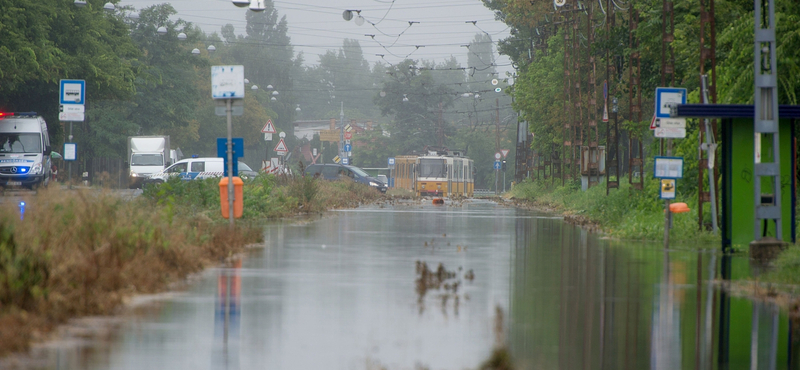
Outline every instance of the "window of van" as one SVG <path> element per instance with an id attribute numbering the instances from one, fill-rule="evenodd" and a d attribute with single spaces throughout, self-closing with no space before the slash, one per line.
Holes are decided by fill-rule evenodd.
<path id="1" fill-rule="evenodd" d="M 187 163 L 185 162 L 183 163 L 178 163 L 169 168 L 167 172 L 170 173 L 182 173 L 187 172 Z"/>
<path id="2" fill-rule="evenodd" d="M 39 133 L 0 133 L 0 153 L 42 153 L 41 142 L 41 137 Z"/>
<path id="3" fill-rule="evenodd" d="M 338 177 L 339 169 L 342 167 L 336 166 L 325 166 L 322 171 L 323 177 L 330 179 L 334 179 Z"/>
<path id="4" fill-rule="evenodd" d="M 191 163 L 191 171 L 189 172 L 205 172 L 205 162 L 200 162 L 196 161 Z"/>

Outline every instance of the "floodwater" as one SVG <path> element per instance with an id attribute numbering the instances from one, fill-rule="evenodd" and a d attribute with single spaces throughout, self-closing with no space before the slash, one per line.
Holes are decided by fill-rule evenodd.
<path id="1" fill-rule="evenodd" d="M 788 369 L 790 347 L 787 315 L 766 304 L 731 298 L 714 287 L 710 280 L 751 274 L 747 258 L 719 255 L 713 245 L 705 249 L 680 244 L 667 251 L 657 244 L 605 240 L 563 222 L 561 218 L 477 200 L 455 205 L 434 206 L 429 203 L 369 207 L 339 211 L 308 222 L 284 222 L 265 226 L 265 244 L 229 267 L 206 270 L 186 291 L 165 296 L 134 315 L 129 315 L 108 337 L 47 345 L 32 352 L 38 359 L 33 369 L 476 369 L 488 358 L 496 344 L 507 344 L 519 369 Z"/>

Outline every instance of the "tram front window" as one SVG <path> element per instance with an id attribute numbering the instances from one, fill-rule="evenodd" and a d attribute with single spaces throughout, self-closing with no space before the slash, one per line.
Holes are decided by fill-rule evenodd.
<path id="1" fill-rule="evenodd" d="M 419 177 L 430 177 L 439 178 L 446 177 L 446 161 L 443 159 L 420 159 L 419 168 Z"/>

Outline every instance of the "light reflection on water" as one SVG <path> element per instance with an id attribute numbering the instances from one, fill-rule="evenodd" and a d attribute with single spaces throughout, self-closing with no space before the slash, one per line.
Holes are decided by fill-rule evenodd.
<path id="1" fill-rule="evenodd" d="M 771 305 L 731 298 L 714 288 L 709 280 L 749 275 L 750 269 L 746 258 L 717 255 L 714 248 L 702 249 L 680 244 L 665 252 L 658 244 L 604 240 L 563 222 L 557 217 L 499 206 L 488 202 L 466 203 L 459 207 L 422 204 L 339 211 L 309 223 L 278 223 L 265 227 L 265 248 L 251 252 L 239 265 L 208 270 L 187 292 L 171 295 L 128 320 L 112 339 L 89 341 L 76 346 L 50 346 L 34 352 L 43 360 L 31 368 L 60 369 L 128 369 L 159 368 L 182 369 L 412 369 L 420 366 L 435 369 L 477 368 L 495 345 L 493 322 L 496 306 L 507 312 L 507 341 L 519 369 L 785 369 L 788 362 L 788 319 Z M 417 261 L 425 262 L 433 273 L 441 262 L 444 271 L 454 275 L 421 283 Z M 464 278 L 471 269 L 474 280 Z"/>

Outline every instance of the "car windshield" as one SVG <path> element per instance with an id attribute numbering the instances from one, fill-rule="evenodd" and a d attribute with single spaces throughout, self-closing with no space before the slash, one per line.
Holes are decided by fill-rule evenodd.
<path id="1" fill-rule="evenodd" d="M 238 169 L 241 171 L 253 171 L 248 165 L 243 162 L 239 161 L 238 164 Z"/>
<path id="2" fill-rule="evenodd" d="M 419 177 L 445 177 L 446 173 L 445 160 L 443 159 L 420 159 L 419 172 Z"/>
<path id="3" fill-rule="evenodd" d="M 347 166 L 348 170 L 349 169 L 360 176 L 361 177 L 369 177 L 369 174 L 357 167 L 351 166 Z"/>
<path id="4" fill-rule="evenodd" d="M 42 153 L 41 146 L 41 135 L 38 133 L 0 133 L 0 153 Z"/>
<path id="5" fill-rule="evenodd" d="M 131 166 L 163 166 L 163 154 L 154 153 L 156 154 L 150 153 L 152 154 L 133 154 L 131 158 Z"/>

